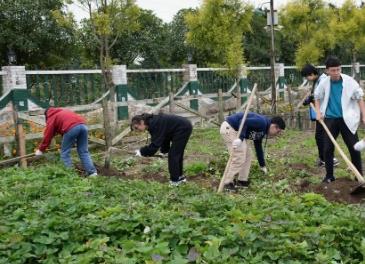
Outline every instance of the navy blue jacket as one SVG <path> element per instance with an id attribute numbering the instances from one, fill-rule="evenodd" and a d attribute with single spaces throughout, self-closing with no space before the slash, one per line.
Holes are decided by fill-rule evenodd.
<path id="1" fill-rule="evenodd" d="M 238 137 L 242 140 L 247 139 L 253 140 L 255 148 L 258 161 L 260 166 L 263 167 L 265 166 L 264 151 L 263 153 L 262 142 L 263 138 L 266 137 L 271 123 L 271 119 L 265 116 L 257 114 L 258 113 L 249 112 L 247 116 L 246 120 L 241 133 Z M 238 132 L 241 121 L 243 117 L 243 112 L 237 113 L 227 117 L 226 120 L 232 128 Z"/>

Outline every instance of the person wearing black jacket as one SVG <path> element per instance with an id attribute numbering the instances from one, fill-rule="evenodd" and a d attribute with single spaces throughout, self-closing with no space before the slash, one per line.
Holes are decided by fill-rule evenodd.
<path id="1" fill-rule="evenodd" d="M 315 110 L 310 106 L 311 102 L 314 106 L 314 91 L 321 81 L 328 76 L 324 73 L 321 75 L 319 75 L 319 71 L 311 64 L 306 64 L 301 71 L 301 75 L 309 81 L 313 83 L 310 93 L 303 102 L 303 106 L 309 106 L 309 112 L 310 120 L 316 122 L 315 131 L 315 137 L 318 153 L 317 166 L 321 167 L 325 165 L 324 158 L 324 147 L 323 145 L 325 134 L 326 133 L 323 127 L 316 119 Z M 339 164 L 338 160 L 334 157 L 334 166 L 337 166 Z"/>
<path id="2" fill-rule="evenodd" d="M 183 117 L 169 114 L 159 114 L 157 115 L 145 113 L 144 114 L 133 116 L 131 123 L 132 130 L 145 131 L 147 129 L 151 136 L 151 143 L 136 151 L 136 156 L 153 156 L 160 148 L 160 152 L 164 154 L 168 153 L 168 165 L 170 176 L 170 185 L 177 186 L 187 180 L 183 174 L 183 163 L 184 151 L 192 131 L 192 125 L 189 120 Z"/>

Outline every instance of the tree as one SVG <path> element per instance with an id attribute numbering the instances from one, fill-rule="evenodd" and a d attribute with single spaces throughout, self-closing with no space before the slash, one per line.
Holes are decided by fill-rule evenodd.
<path id="1" fill-rule="evenodd" d="M 326 6 L 322 0 L 296 0 L 289 3 L 281 10 L 280 16 L 283 27 L 283 34 L 286 39 L 294 43 L 296 47 L 296 52 L 295 56 L 296 60 L 296 64 L 300 67 L 306 63 L 317 63 L 324 57 L 325 51 L 334 47 L 335 39 L 328 26 L 331 18 L 331 9 L 327 6 Z"/>
<path id="2" fill-rule="evenodd" d="M 124 32 L 132 31 L 131 32 L 138 30 L 138 24 L 137 20 L 139 13 L 139 9 L 134 0 L 76 0 L 89 12 L 88 24 L 91 30 L 93 42 L 97 43 L 99 55 L 99 61 L 103 77 L 103 83 L 105 87 L 109 92 L 110 103 L 111 107 L 110 108 L 107 99 L 103 99 L 103 106 L 104 128 L 107 154 L 109 153 L 109 149 L 112 145 L 112 141 L 114 134 L 116 124 L 115 101 L 115 91 L 111 76 L 112 56 L 111 58 L 112 49 Z M 105 163 L 104 165 L 107 169 L 110 165 L 109 155 L 106 155 Z M 87 45 L 91 43 L 84 43 Z"/>
<path id="3" fill-rule="evenodd" d="M 335 10 L 330 22 L 330 27 L 332 32 L 336 39 L 336 43 L 341 53 L 345 52 L 350 54 L 352 63 L 357 62 L 357 57 L 360 52 L 365 50 L 365 7 L 357 7 L 354 1 L 350 0 L 347 0 L 339 9 Z"/>
<path id="4" fill-rule="evenodd" d="M 62 0 L 35 1 L 27 0 L 15 0 L 11 1 L 0 1 L 0 39 L 1 65 L 7 64 L 6 54 L 9 49 L 14 50 L 17 55 L 17 62 L 21 65 L 28 65 L 40 67 L 61 66 L 68 65 L 77 54 L 75 22 L 71 14 L 66 14 L 63 10 L 64 5 Z"/>
<path id="5" fill-rule="evenodd" d="M 202 7 L 195 12 L 187 14 L 186 21 L 188 26 L 187 41 L 190 45 L 206 55 L 210 66 L 226 66 L 231 69 L 235 69 L 244 62 L 243 35 L 250 30 L 250 24 L 252 16 L 252 7 L 244 3 L 240 0 L 204 0 Z"/>

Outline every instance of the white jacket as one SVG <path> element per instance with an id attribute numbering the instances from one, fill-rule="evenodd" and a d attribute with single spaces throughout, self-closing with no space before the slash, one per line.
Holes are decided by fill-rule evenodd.
<path id="1" fill-rule="evenodd" d="M 343 87 L 341 101 L 344 122 L 352 133 L 355 134 L 360 122 L 360 108 L 358 102 L 360 100 L 362 100 L 364 93 L 357 82 L 351 77 L 345 74 L 340 74 L 343 81 Z M 320 100 L 320 111 L 323 117 L 325 116 L 330 94 L 330 77 L 328 76 L 322 80 L 316 88 L 314 92 L 314 96 L 315 100 Z"/>

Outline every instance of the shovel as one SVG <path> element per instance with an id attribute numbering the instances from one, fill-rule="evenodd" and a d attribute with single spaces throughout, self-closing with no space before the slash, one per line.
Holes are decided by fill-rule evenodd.
<path id="1" fill-rule="evenodd" d="M 352 189 L 350 193 L 351 194 L 358 194 L 365 193 L 365 181 L 362 175 L 361 175 L 357 169 L 342 150 L 334 138 L 326 125 L 323 120 L 319 120 L 319 123 L 322 125 L 330 139 L 341 156 L 344 160 L 347 165 L 352 171 L 360 184 Z M 313 106 L 313 103 L 310 104 L 314 111 L 316 112 L 314 105 Z"/>
<path id="2" fill-rule="evenodd" d="M 248 114 L 249 109 L 251 105 L 252 100 L 255 94 L 257 87 L 255 85 L 251 92 L 251 94 L 247 103 L 245 111 L 242 119 L 240 125 L 239 129 L 237 133 L 237 137 L 238 139 L 241 133 L 246 119 Z M 231 166 L 233 155 L 235 155 L 235 149 L 232 149 L 229 159 L 226 165 L 224 173 L 219 185 L 218 192 L 219 193 L 223 191 L 226 175 L 230 166 Z"/>
<path id="3" fill-rule="evenodd" d="M 8 164 L 17 162 L 21 160 L 22 159 L 28 159 L 34 157 L 46 157 L 47 153 L 44 154 L 40 156 L 36 156 L 35 153 L 31 153 L 26 155 L 25 155 L 12 158 L 1 161 L 0 162 L 0 166 L 2 166 Z M 50 149 L 49 151 L 53 151 L 57 149 L 55 147 L 54 149 Z"/>

